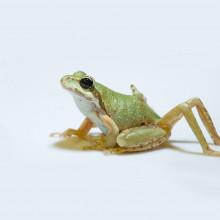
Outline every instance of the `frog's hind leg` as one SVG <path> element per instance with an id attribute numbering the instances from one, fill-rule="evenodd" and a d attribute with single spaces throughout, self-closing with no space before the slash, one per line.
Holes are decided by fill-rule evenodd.
<path id="1" fill-rule="evenodd" d="M 204 125 L 215 145 L 220 145 L 220 137 L 218 135 L 214 125 L 210 116 L 207 110 L 202 102 L 199 98 L 192 98 L 186 102 L 190 107 L 191 108 L 196 107 L 199 115 Z"/>
<path id="2" fill-rule="evenodd" d="M 163 129 L 157 126 L 142 126 L 140 127 L 132 128 L 124 130 L 123 132 L 118 135 L 117 139 L 117 143 L 119 146 L 119 148 L 111 149 L 116 152 L 113 153 L 118 153 L 131 152 L 148 150 L 158 146 L 164 142 L 167 141 L 170 136 L 170 130 L 168 129 Z"/>
<path id="3" fill-rule="evenodd" d="M 194 107 L 196 107 L 200 117 L 203 123 L 211 137 L 214 143 L 214 144 L 218 145 L 220 144 L 220 140 L 210 116 L 208 112 L 203 104 L 200 99 L 196 98 L 193 98 L 179 105 L 173 109 L 169 112 L 156 123 L 159 127 L 164 128 L 172 129 L 172 128 L 175 124 L 177 122 L 184 116 L 186 119 L 188 123 L 198 140 L 202 147 L 204 153 L 210 155 L 216 156 L 220 156 L 220 152 L 213 151 L 209 146 L 204 136 L 194 115 L 191 109 Z"/>

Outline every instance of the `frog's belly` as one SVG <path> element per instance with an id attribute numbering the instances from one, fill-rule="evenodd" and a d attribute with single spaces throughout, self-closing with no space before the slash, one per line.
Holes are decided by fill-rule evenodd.
<path id="1" fill-rule="evenodd" d="M 96 113 L 96 112 L 101 111 L 101 108 L 97 100 L 91 101 L 89 101 L 85 98 L 80 96 L 74 95 L 73 96 L 74 100 L 81 113 L 86 117 L 90 119 L 104 134 L 106 134 L 108 133 L 108 129 L 99 118 Z"/>

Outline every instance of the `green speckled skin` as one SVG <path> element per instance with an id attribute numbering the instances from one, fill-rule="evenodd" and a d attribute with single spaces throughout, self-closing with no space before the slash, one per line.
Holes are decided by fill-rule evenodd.
<path id="1" fill-rule="evenodd" d="M 141 126 L 143 124 L 150 124 L 154 123 L 160 119 L 160 118 L 147 104 L 140 101 L 137 97 L 130 95 L 125 95 L 114 91 L 98 83 L 95 83 L 95 87 L 98 92 L 100 93 L 101 99 L 102 102 L 106 112 L 118 126 L 119 130 L 123 130 L 128 128 Z"/>

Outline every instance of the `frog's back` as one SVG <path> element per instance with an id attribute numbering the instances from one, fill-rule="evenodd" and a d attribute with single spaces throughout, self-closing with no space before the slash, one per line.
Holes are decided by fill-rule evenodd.
<path id="1" fill-rule="evenodd" d="M 99 92 L 101 96 L 102 103 L 104 107 L 107 114 L 112 118 L 119 128 L 121 130 L 137 126 L 140 126 L 145 123 L 146 124 L 150 124 L 154 123 L 160 118 L 149 106 L 142 102 L 136 97 L 131 95 L 125 95 L 114 91 L 109 89 L 101 84 L 97 83 L 96 88 Z"/>

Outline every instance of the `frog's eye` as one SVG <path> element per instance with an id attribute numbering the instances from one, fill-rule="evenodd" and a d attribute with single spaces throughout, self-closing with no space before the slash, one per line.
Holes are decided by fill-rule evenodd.
<path id="1" fill-rule="evenodd" d="M 87 78 L 82 78 L 80 81 L 80 83 L 81 87 L 85 89 L 89 89 L 93 87 L 93 80 L 91 78 L 85 77 Z"/>

